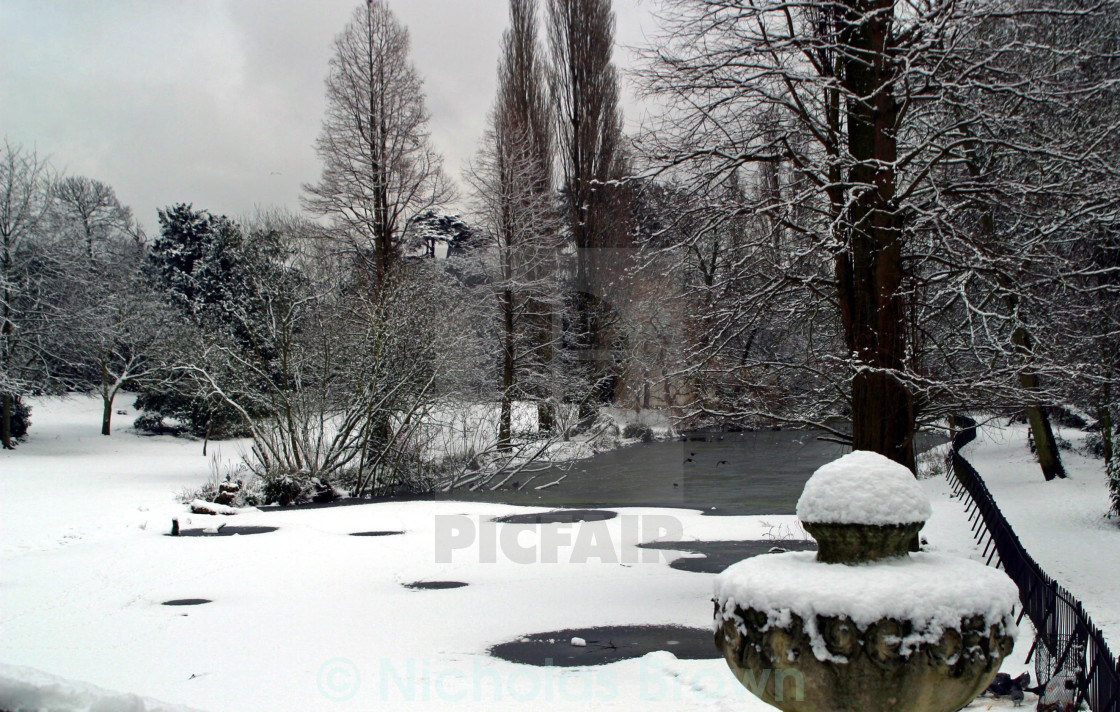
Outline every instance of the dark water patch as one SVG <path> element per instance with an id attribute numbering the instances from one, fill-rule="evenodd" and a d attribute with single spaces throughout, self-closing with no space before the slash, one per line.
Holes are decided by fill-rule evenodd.
<path id="1" fill-rule="evenodd" d="M 541 524 L 564 523 L 568 524 L 580 522 L 603 521 L 617 517 L 617 512 L 605 510 L 570 509 L 568 510 L 556 510 L 542 513 L 510 515 L 493 519 L 498 523 L 521 524 Z"/>
<path id="2" fill-rule="evenodd" d="M 415 590 L 443 590 L 460 588 L 468 585 L 468 583 L 456 581 L 418 581 L 413 583 L 404 584 L 404 587 Z"/>
<path id="3" fill-rule="evenodd" d="M 193 606 L 206 604 L 212 602 L 210 599 L 198 598 L 189 598 L 185 599 L 176 599 L 163 602 L 161 605 L 168 606 Z"/>
<path id="4" fill-rule="evenodd" d="M 691 628 L 680 626 L 608 626 L 583 629 L 572 629 L 528 635 L 516 640 L 494 646 L 488 651 L 492 656 L 511 662 L 530 665 L 566 667 L 600 665 L 642 656 L 650 652 L 663 650 L 672 652 L 678 659 L 717 659 L 721 656 L 714 644 L 712 631 L 706 628 Z M 587 644 L 583 646 L 572 646 L 572 638 L 580 638 Z"/>
<path id="5" fill-rule="evenodd" d="M 793 514 L 805 483 L 816 469 L 848 452 L 850 447 L 819 439 L 826 434 L 816 430 L 784 429 L 734 432 L 726 431 L 691 431 L 677 439 L 632 445 L 600 453 L 590 458 L 542 470 L 520 488 L 481 492 L 456 491 L 436 496 L 443 500 L 480 501 L 532 506 L 586 508 L 649 506 L 695 509 L 711 515 Z M 946 441 L 943 436 L 921 433 L 918 437 L 919 451 Z M 537 485 L 553 482 L 563 477 L 558 484 L 543 490 L 532 489 Z"/>
<path id="6" fill-rule="evenodd" d="M 669 564 L 673 569 L 699 573 L 718 574 L 731 565 L 745 559 L 779 550 L 788 551 L 813 551 L 818 548 L 813 540 L 751 540 L 749 541 L 680 541 L 654 542 L 639 544 L 640 548 L 688 552 L 702 556 L 678 558 Z"/>
<path id="7" fill-rule="evenodd" d="M 190 537 L 246 536 L 269 533 L 279 530 L 277 527 L 267 526 L 254 526 L 222 525 L 216 531 L 211 528 L 201 528 L 181 529 L 177 536 Z"/>
<path id="8" fill-rule="evenodd" d="M 351 533 L 350 536 L 363 537 L 377 537 L 399 535 L 404 534 L 404 531 L 388 530 L 380 530 L 376 531 L 368 531 Z"/>
<path id="9" fill-rule="evenodd" d="M 728 515 L 793 513 L 805 482 L 816 468 L 844 454 L 846 447 L 817 440 L 815 431 L 791 431 L 719 432 L 686 435 L 686 439 L 637 444 L 604 452 L 594 457 L 541 471 L 525 488 L 472 493 L 458 491 L 439 496 L 443 499 L 498 502 L 510 504 L 579 508 L 633 506 L 676 507 Z M 540 491 L 532 489 L 535 484 L 552 482 L 563 477 L 559 484 Z"/>

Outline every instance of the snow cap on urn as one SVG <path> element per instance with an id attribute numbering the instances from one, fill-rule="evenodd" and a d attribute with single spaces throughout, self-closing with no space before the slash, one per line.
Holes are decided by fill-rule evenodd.
<path id="1" fill-rule="evenodd" d="M 933 512 L 928 498 L 908 468 L 880 454 L 868 451 L 854 451 L 817 469 L 805 486 L 797 506 L 797 517 L 804 523 L 858 524 L 884 526 L 926 522 Z"/>

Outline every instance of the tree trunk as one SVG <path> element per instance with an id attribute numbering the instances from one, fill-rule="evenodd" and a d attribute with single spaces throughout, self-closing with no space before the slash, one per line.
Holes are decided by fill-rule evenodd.
<path id="1" fill-rule="evenodd" d="M 12 429 L 13 399 L 10 394 L 4 393 L 0 398 L 2 402 L 0 417 L 0 443 L 4 449 L 12 449 Z"/>
<path id="2" fill-rule="evenodd" d="M 1040 466 L 1047 481 L 1057 478 L 1065 478 L 1066 474 L 1062 465 L 1055 437 L 1048 416 L 1037 406 L 1031 406 L 1026 409 L 1027 416 L 1035 443 L 1036 453 Z"/>
<path id="3" fill-rule="evenodd" d="M 103 412 L 101 432 L 102 436 L 110 436 L 110 431 L 112 410 L 113 396 L 111 395 L 103 395 Z"/>
<path id="4" fill-rule="evenodd" d="M 1036 402 L 1026 407 L 1026 413 L 1034 441 L 1039 463 L 1046 481 L 1066 477 L 1053 431 L 1048 416 L 1042 409 L 1040 404 Z M 1031 354 L 1032 346 L 1030 335 L 1025 328 L 1019 327 L 1012 333 L 1012 341 L 1018 351 L 1025 356 Z M 1036 373 L 1025 370 L 1019 374 L 1020 386 L 1029 393 L 1036 394 L 1040 388 L 1039 379 Z"/>
<path id="5" fill-rule="evenodd" d="M 896 177 L 893 168 L 897 158 L 896 128 L 898 108 L 893 89 L 895 67 L 890 58 L 892 0 L 849 0 L 841 41 L 848 53 L 843 60 L 843 83 L 850 96 L 867 98 L 848 102 L 847 113 L 849 153 L 855 161 L 847 182 L 853 186 L 853 196 L 838 225 L 840 241 L 849 248 L 837 257 L 835 266 L 841 315 L 848 350 L 857 361 L 851 387 L 853 449 L 876 451 L 914 470 L 914 404 L 911 392 L 894 374 L 903 371 L 906 348 L 906 311 L 901 292 L 903 277 L 901 220 L 894 205 Z"/>
<path id="6" fill-rule="evenodd" d="M 103 403 L 103 412 L 101 434 L 104 436 L 110 436 L 110 430 L 112 411 L 112 406 L 116 391 L 110 389 L 108 382 L 108 375 L 103 363 L 102 365 L 102 384 L 101 388 Z"/>
<path id="7" fill-rule="evenodd" d="M 552 403 L 546 401 L 542 401 L 537 404 L 538 433 L 551 433 L 555 426 L 555 420 Z"/>
<path id="8" fill-rule="evenodd" d="M 499 430 L 498 445 L 498 450 L 507 451 L 511 448 L 512 422 L 512 403 L 508 390 L 502 395 Z"/>
<path id="9" fill-rule="evenodd" d="M 499 431 L 499 449 L 506 450 L 510 449 L 512 430 L 512 392 L 514 384 L 514 308 L 512 291 L 507 288 L 503 293 L 503 308 L 504 312 L 503 335 L 502 395 Z"/>
<path id="10" fill-rule="evenodd" d="M 1114 451 L 1113 432 L 1113 426 L 1111 412 L 1110 384 L 1106 383 L 1103 388 L 1102 393 L 1102 403 L 1098 408 L 1098 419 L 1101 435 L 1104 459 L 1106 467 L 1110 467 L 1113 460 Z"/>
<path id="11" fill-rule="evenodd" d="M 533 325 L 535 344 L 533 350 L 537 357 L 538 368 L 543 369 L 546 374 L 548 369 L 556 367 L 553 363 L 554 353 L 552 345 L 555 337 L 553 323 L 554 316 L 550 305 L 543 299 L 533 300 L 530 313 L 534 315 L 529 322 Z M 547 382 L 537 383 L 534 389 L 534 394 L 539 399 L 537 405 L 538 433 L 551 433 L 555 427 L 555 418 L 554 405 L 550 398 L 551 394 Z"/>

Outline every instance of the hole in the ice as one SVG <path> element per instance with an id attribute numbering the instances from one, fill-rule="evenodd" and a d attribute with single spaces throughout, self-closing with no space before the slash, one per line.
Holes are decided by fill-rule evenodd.
<path id="1" fill-rule="evenodd" d="M 169 606 L 192 606 L 206 604 L 212 602 L 210 599 L 198 598 L 188 598 L 184 599 L 176 599 L 165 601 L 160 605 Z"/>
<path id="2" fill-rule="evenodd" d="M 368 531 L 351 533 L 350 536 L 369 537 L 378 537 L 385 536 L 400 535 L 404 533 L 403 531 L 383 530 L 379 531 Z"/>
<path id="3" fill-rule="evenodd" d="M 720 573 L 729 566 L 744 559 L 768 553 L 776 549 L 791 551 L 808 551 L 817 550 L 816 542 L 809 540 L 757 540 L 753 541 L 672 541 L 654 542 L 639 544 L 640 548 L 687 552 L 693 554 L 702 554 L 702 556 L 679 557 L 669 564 L 673 569 L 699 573 Z"/>
<path id="4" fill-rule="evenodd" d="M 460 588 L 469 585 L 465 582 L 453 581 L 418 581 L 403 585 L 407 588 L 417 590 L 442 590 Z"/>
<path id="5" fill-rule="evenodd" d="M 691 628 L 679 626 L 608 626 L 588 629 L 572 629 L 528 635 L 515 640 L 494 646 L 488 651 L 492 656 L 514 663 L 544 666 L 579 666 L 600 665 L 642 656 L 652 651 L 669 650 L 679 659 L 715 659 L 721 656 L 714 644 L 711 630 L 707 628 Z M 586 645 L 572 645 L 573 638 L 580 638 Z"/>
<path id="6" fill-rule="evenodd" d="M 606 510 L 571 509 L 567 510 L 556 510 L 532 514 L 509 515 L 493 520 L 499 523 L 524 524 L 537 524 L 570 523 L 608 520 L 617 517 L 617 512 Z"/>

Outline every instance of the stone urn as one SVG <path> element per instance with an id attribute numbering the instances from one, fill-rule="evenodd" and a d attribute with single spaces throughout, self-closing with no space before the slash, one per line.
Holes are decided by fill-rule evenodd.
<path id="1" fill-rule="evenodd" d="M 753 557 L 727 568 L 715 584 L 715 641 L 738 680 L 763 701 L 787 712 L 951 712 L 961 709 L 985 690 L 1014 644 L 1013 607 L 1019 602 L 1016 586 L 1003 572 L 971 560 L 923 552 L 910 553 L 919 531 L 932 512 L 928 499 L 908 469 L 876 453 L 856 451 L 818 469 L 807 483 L 796 509 L 801 522 L 818 542 L 819 552 L 790 552 Z"/>

